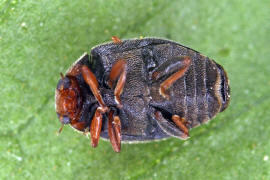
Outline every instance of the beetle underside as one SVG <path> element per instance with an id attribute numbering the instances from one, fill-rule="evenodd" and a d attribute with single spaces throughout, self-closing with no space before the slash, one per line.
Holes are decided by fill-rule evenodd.
<path id="1" fill-rule="evenodd" d="M 93 147 L 97 147 L 100 136 L 104 137 L 109 139 L 115 152 L 121 152 L 121 140 L 123 135 L 125 140 L 137 140 L 132 136 L 122 133 L 122 120 L 119 111 L 124 108 L 122 102 L 121 96 L 127 80 L 128 67 L 126 59 L 120 58 L 111 67 L 106 84 L 113 92 L 115 106 L 107 105 L 103 99 L 100 87 L 99 86 L 99 81 L 87 65 L 78 65 L 69 72 L 66 77 L 63 76 L 60 84 L 56 91 L 56 110 L 59 115 L 59 118 L 62 124 L 69 124 L 76 129 L 85 133 L 90 132 L 91 136 L 91 142 Z M 169 90 L 174 83 L 185 75 L 185 74 L 189 69 L 192 59 L 188 56 L 177 56 L 170 60 L 169 64 L 165 63 L 151 71 L 151 78 L 153 81 L 160 82 L 157 88 L 159 98 L 169 102 L 171 98 Z M 180 115 L 167 112 L 157 106 L 154 105 L 150 107 L 150 113 L 153 117 L 156 128 L 160 137 L 154 139 L 159 139 L 166 138 L 170 136 L 174 136 L 183 139 L 187 139 L 189 136 L 190 122 Z M 84 82 L 88 85 L 97 105 L 93 109 L 93 114 L 88 116 L 93 118 L 87 121 L 81 121 L 79 117 L 85 113 L 78 110 L 84 107 L 77 101 L 80 100 L 79 91 L 75 82 L 71 85 L 69 80 L 81 73 Z M 223 87 L 227 79 L 224 80 L 226 74 L 222 72 L 221 84 L 223 83 L 221 90 L 224 97 L 227 92 L 228 84 L 225 91 Z M 113 37 L 113 43 L 121 45 L 122 41 L 116 37 Z M 106 122 L 107 131 L 102 133 L 102 128 L 105 124 L 103 123 Z M 76 99 L 69 100 L 67 99 L 74 96 Z M 227 106 L 227 102 L 224 100 L 226 107 L 224 105 L 223 111 Z M 72 110 L 72 108 L 77 109 L 77 111 Z M 106 114 L 106 120 L 103 119 Z"/>

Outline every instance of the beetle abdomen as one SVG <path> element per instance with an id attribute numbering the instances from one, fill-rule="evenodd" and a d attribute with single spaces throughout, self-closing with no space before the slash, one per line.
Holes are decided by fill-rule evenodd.
<path id="1" fill-rule="evenodd" d="M 174 87 L 173 91 L 179 91 L 180 87 L 180 93 L 185 100 L 176 102 L 176 107 L 181 106 L 184 116 L 189 122 L 191 127 L 199 126 L 198 125 L 207 121 L 212 118 L 221 111 L 222 107 L 223 96 L 221 90 L 224 85 L 221 74 L 220 70 L 223 70 L 221 66 L 218 67 L 216 63 L 208 58 L 204 56 L 199 53 L 189 50 L 189 56 L 193 59 L 189 69 L 186 73 L 184 78 L 177 83 L 176 87 Z M 181 87 L 185 87 L 184 89 Z M 181 116 L 181 109 L 180 114 Z M 227 81 L 227 79 L 224 80 Z"/>
<path id="2" fill-rule="evenodd" d="M 148 106 L 162 112 L 165 119 L 170 119 L 172 115 L 178 115 L 188 121 L 187 127 L 191 128 L 199 125 L 214 117 L 217 113 L 225 109 L 229 101 L 228 80 L 225 72 L 222 67 L 213 61 L 194 50 L 171 41 L 160 39 L 146 38 L 144 39 L 125 40 L 120 43 L 109 43 L 100 45 L 93 48 L 91 52 L 92 57 L 92 61 L 99 61 L 107 74 L 112 67 L 112 65 L 120 59 L 125 59 L 128 65 L 127 80 L 121 96 L 123 104 L 122 114 L 120 114 L 120 119 L 122 120 L 123 140 L 134 141 L 124 134 L 126 134 L 138 139 L 144 140 L 149 139 L 159 139 L 164 137 L 164 135 L 158 137 L 149 135 L 150 129 L 156 129 L 151 123 L 149 118 L 143 113 L 148 111 Z M 174 72 L 170 72 L 159 79 L 151 79 L 155 70 L 172 59 L 180 56 L 188 56 L 191 60 L 191 64 L 183 77 L 179 78 L 168 90 L 170 94 L 170 100 L 168 101 L 159 92 L 160 85 Z M 145 102 L 139 104 L 139 100 L 133 101 L 133 97 L 140 98 Z M 161 135 L 161 133 L 153 133 L 153 135 Z M 146 111 L 138 110 L 144 107 Z M 102 132 L 100 136 L 107 137 Z M 107 132 L 105 127 L 104 132 Z"/>

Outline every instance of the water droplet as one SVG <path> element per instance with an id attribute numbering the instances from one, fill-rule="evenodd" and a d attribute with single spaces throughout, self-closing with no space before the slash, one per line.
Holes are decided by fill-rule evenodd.
<path id="1" fill-rule="evenodd" d="M 251 43 L 248 44 L 248 49 L 253 49 L 254 47 L 255 46 Z"/>
<path id="2" fill-rule="evenodd" d="M 91 24 L 92 23 L 96 22 L 96 18 L 92 18 L 91 20 Z"/>
<path id="3" fill-rule="evenodd" d="M 264 161 L 268 161 L 269 160 L 269 156 L 265 155 L 263 159 Z"/>
<path id="4" fill-rule="evenodd" d="M 23 159 L 23 158 L 19 156 L 9 152 L 7 152 L 9 155 L 19 161 L 22 161 Z"/>
<path id="5" fill-rule="evenodd" d="M 192 25 L 191 28 L 192 30 L 196 30 L 197 28 L 197 26 L 196 25 Z"/>
<path id="6" fill-rule="evenodd" d="M 25 22 L 22 22 L 21 25 L 21 27 L 25 28 L 27 26 Z"/>

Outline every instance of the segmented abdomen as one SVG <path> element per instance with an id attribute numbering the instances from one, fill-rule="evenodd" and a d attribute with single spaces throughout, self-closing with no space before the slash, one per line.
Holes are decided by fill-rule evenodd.
<path id="1" fill-rule="evenodd" d="M 176 99 L 176 111 L 181 111 L 176 113 L 182 114 L 187 121 L 190 122 L 190 127 L 194 127 L 198 125 L 207 121 L 215 116 L 219 112 L 221 107 L 220 96 L 220 76 L 219 71 L 216 65 L 213 61 L 197 52 L 191 51 L 193 50 L 188 50 L 187 55 L 192 58 L 192 62 L 189 68 L 184 77 L 178 80 L 176 84 L 173 88 L 173 91 L 180 97 Z"/>

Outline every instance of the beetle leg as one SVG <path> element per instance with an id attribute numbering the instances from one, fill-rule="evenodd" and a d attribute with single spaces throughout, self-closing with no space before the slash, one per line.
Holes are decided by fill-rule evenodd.
<path id="1" fill-rule="evenodd" d="M 101 130 L 102 126 L 102 116 L 103 116 L 99 106 L 95 112 L 94 116 L 91 123 L 90 127 L 91 141 L 92 147 L 97 147 L 99 140 Z"/>
<path id="2" fill-rule="evenodd" d="M 89 56 L 87 53 L 85 53 L 75 62 L 79 62 L 77 63 L 73 66 L 72 67 L 68 72 L 66 75 L 71 76 L 78 76 L 81 72 L 82 64 L 87 64 L 84 62 L 88 62 Z M 62 75 L 61 76 L 63 79 Z"/>
<path id="3" fill-rule="evenodd" d="M 98 89 L 98 82 L 93 72 L 91 72 L 91 70 L 85 65 L 83 65 L 81 69 L 82 70 L 82 74 L 84 79 L 89 86 L 93 94 L 101 107 L 102 112 L 105 113 L 108 109 L 105 104 L 103 100 L 99 90 Z"/>
<path id="4" fill-rule="evenodd" d="M 183 117 L 182 120 L 179 116 L 175 115 L 172 116 L 172 120 L 175 124 L 174 126 L 169 120 L 165 119 L 160 111 L 155 111 L 154 115 L 157 122 L 161 129 L 169 135 L 172 136 L 182 139 L 187 139 L 189 136 L 188 132 L 188 128 L 186 127 L 182 121 L 183 121 Z"/>
<path id="5" fill-rule="evenodd" d="M 112 39 L 115 44 L 123 43 L 121 42 L 123 41 L 116 36 L 112 36 Z"/>
<path id="6" fill-rule="evenodd" d="M 173 122 L 188 136 L 189 136 L 189 130 L 186 126 L 185 123 L 186 125 L 185 119 L 180 117 L 181 116 L 175 115 L 173 115 L 172 118 Z"/>
<path id="7" fill-rule="evenodd" d="M 108 132 L 110 140 L 111 143 L 114 151 L 116 152 L 120 152 L 121 150 L 121 122 L 119 116 L 114 116 L 113 110 L 109 112 L 108 128 Z"/>
<path id="8" fill-rule="evenodd" d="M 183 77 L 183 76 L 188 69 L 191 63 L 191 61 L 190 57 L 186 56 L 182 56 L 178 57 L 175 57 L 158 67 L 152 74 L 152 79 L 157 80 L 169 74 L 172 74 L 164 81 L 160 84 L 160 88 L 159 91 L 162 96 L 167 99 L 169 99 L 169 95 L 167 93 L 166 95 L 166 90 L 170 88 L 179 78 Z"/>
<path id="9" fill-rule="evenodd" d="M 109 78 L 108 85 L 112 88 L 113 88 L 113 84 L 115 80 L 119 77 L 117 84 L 114 91 L 115 99 L 116 103 L 117 103 L 119 108 L 123 107 L 122 106 L 120 98 L 120 96 L 122 93 L 126 79 L 127 69 L 127 62 L 125 60 L 121 59 L 122 60 L 117 61 L 113 66 L 110 73 Z"/>
<path id="10" fill-rule="evenodd" d="M 85 122 L 75 122 L 71 121 L 71 126 L 80 131 L 85 131 Z"/>

